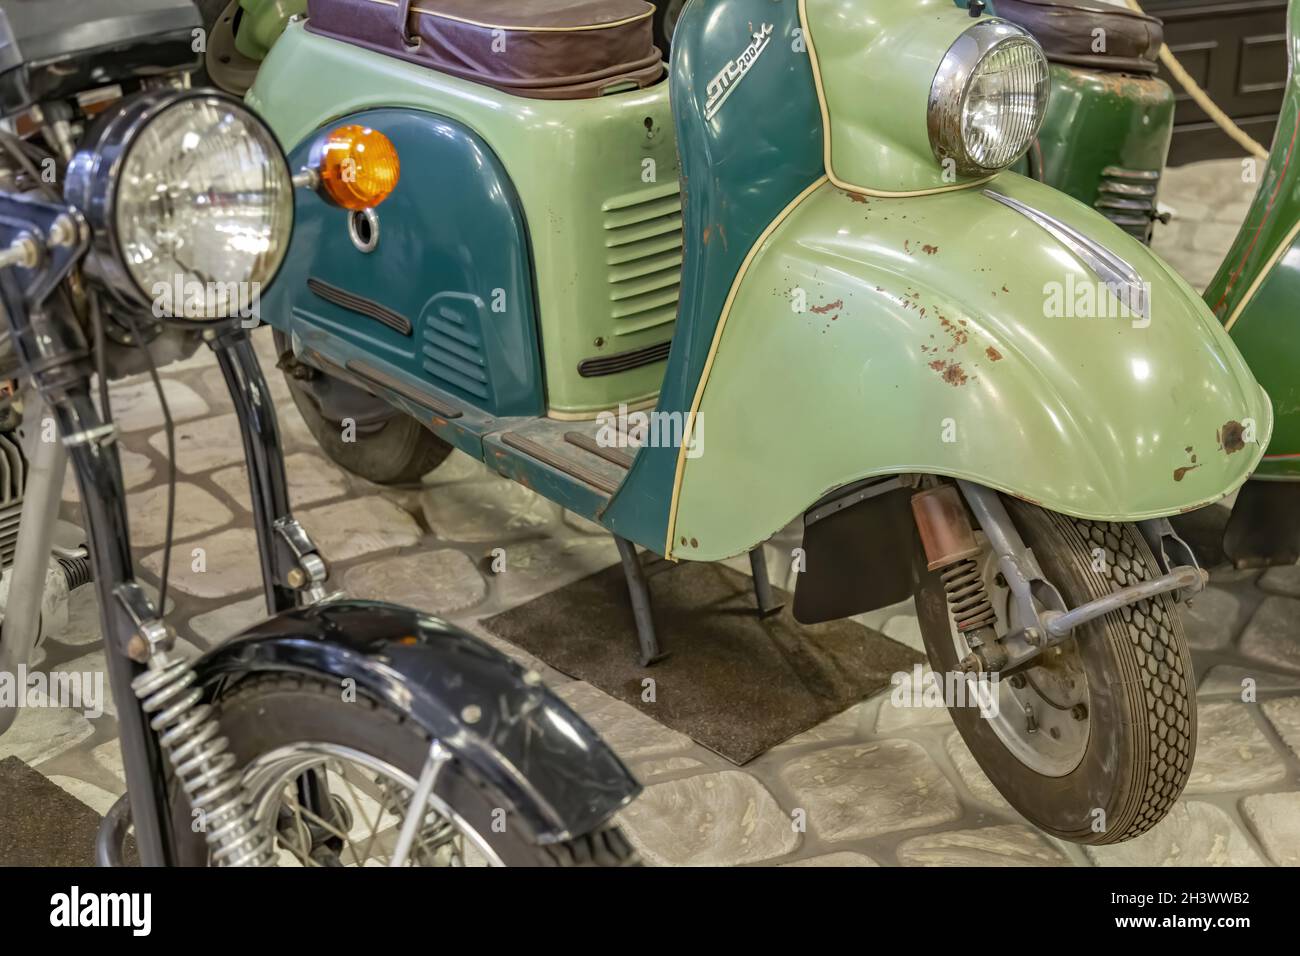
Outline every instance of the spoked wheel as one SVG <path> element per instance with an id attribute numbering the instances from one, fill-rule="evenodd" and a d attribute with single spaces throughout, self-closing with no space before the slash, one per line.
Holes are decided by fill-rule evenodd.
<path id="1" fill-rule="evenodd" d="M 412 484 L 441 464 L 452 451 L 452 446 L 427 429 L 417 420 L 397 409 L 381 421 L 357 425 L 345 430 L 343 422 L 332 419 L 325 414 L 305 383 L 286 369 L 284 373 L 294 403 L 321 449 L 333 462 L 348 471 L 377 484 Z M 274 333 L 277 354 L 284 356 L 290 349 L 287 338 L 278 331 Z"/>
<path id="2" fill-rule="evenodd" d="M 1190 773 L 1196 742 L 1196 714 L 1193 670 L 1182 625 L 1169 594 L 1123 608 L 1076 630 L 1067 642 L 1047 651 L 1028 666 L 993 683 L 996 707 L 956 706 L 949 708 L 958 729 L 982 769 L 1007 800 L 1034 825 L 1060 838 L 1087 844 L 1117 843 L 1140 835 L 1165 817 L 1181 793 Z M 1071 608 L 1163 573 L 1140 533 L 1133 526 L 1073 519 L 1017 500 L 1008 500 L 1008 512 L 1047 576 Z M 920 584 L 916 600 L 922 633 L 933 668 L 940 674 L 953 673 L 971 650 L 952 622 L 940 571 L 928 572 L 922 558 L 917 567 Z M 996 562 L 980 534 L 986 550 L 978 563 L 1002 635 L 1025 625 L 1016 619 L 1009 589 L 998 573 Z"/>
<path id="3" fill-rule="evenodd" d="M 467 776 L 454 759 L 444 766 L 425 806 L 413 809 L 413 795 L 431 743 L 423 731 L 382 705 L 363 699 L 345 703 L 336 685 L 304 678 L 271 675 L 246 678 L 213 703 L 241 773 L 256 823 L 272 836 L 280 866 L 390 866 L 408 814 L 421 813 L 403 864 L 410 866 L 637 866 L 637 856 L 616 826 L 569 841 L 543 846 L 531 841 L 510 807 L 502 807 Z M 179 792 L 173 801 L 178 863 L 193 866 L 209 865 L 208 847 L 202 832 L 194 832 L 190 807 Z M 312 799 L 313 792 L 329 794 L 324 806 Z M 303 786 L 314 778 L 325 787 Z"/>

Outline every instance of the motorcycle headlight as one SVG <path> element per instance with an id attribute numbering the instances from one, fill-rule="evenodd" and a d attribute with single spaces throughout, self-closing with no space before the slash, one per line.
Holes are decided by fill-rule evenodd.
<path id="1" fill-rule="evenodd" d="M 946 53 L 933 81 L 929 101 L 929 130 L 932 149 L 941 162 L 952 161 L 960 175 L 970 176 L 986 175 L 1010 166 L 1027 150 L 1037 135 L 1045 114 L 1050 86 L 1049 66 L 1040 45 L 1019 27 L 1003 21 L 989 19 L 978 22 L 963 33 Z"/>
<path id="2" fill-rule="evenodd" d="M 134 291 L 160 317 L 206 321 L 251 314 L 285 257 L 293 225 L 293 184 L 287 161 L 275 138 L 263 122 L 236 99 L 211 91 L 148 92 L 124 101 L 89 130 L 84 145 L 69 165 L 64 197 L 83 211 L 95 234 L 96 268 L 117 285 Z"/>

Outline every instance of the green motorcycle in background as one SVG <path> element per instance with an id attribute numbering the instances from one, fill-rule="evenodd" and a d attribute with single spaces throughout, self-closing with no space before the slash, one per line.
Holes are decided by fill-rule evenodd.
<path id="1" fill-rule="evenodd" d="M 1217 501 L 1246 482 L 1272 436 L 1272 406 L 1211 309 L 1122 223 L 1014 170 L 1050 115 L 1052 72 L 1039 44 L 1019 26 L 938 0 L 693 0 L 679 15 L 667 80 L 653 71 L 652 7 L 637 0 L 518 8 L 505 2 L 313 0 L 307 14 L 262 33 L 273 41 L 248 94 L 313 187 L 298 192 L 294 242 L 277 286 L 263 301 L 294 399 L 327 455 L 378 482 L 411 481 L 456 448 L 611 532 L 623 555 L 646 665 L 661 655 L 635 547 L 678 560 L 713 561 L 748 552 L 762 582 L 761 544 L 794 519 L 805 526 L 794 612 L 805 623 L 850 616 L 913 596 L 934 670 L 992 682 L 994 713 L 953 705 L 953 718 L 979 764 L 1015 808 L 1046 832 L 1084 844 L 1124 841 L 1148 830 L 1171 809 L 1190 773 L 1196 738 L 1195 680 L 1176 603 L 1203 587 L 1204 575 L 1167 518 Z M 548 72 L 576 54 L 585 63 L 581 83 Z M 243 19 L 259 23 L 273 4 L 243 0 Z M 355 422 L 356 441 L 340 442 L 343 422 Z"/>

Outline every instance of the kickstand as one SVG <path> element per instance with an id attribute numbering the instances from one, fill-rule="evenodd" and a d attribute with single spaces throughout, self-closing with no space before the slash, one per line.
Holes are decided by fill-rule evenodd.
<path id="1" fill-rule="evenodd" d="M 760 544 L 749 552 L 756 600 L 760 617 L 765 618 L 780 612 L 785 605 L 776 601 L 772 592 L 763 545 Z"/>
<path id="2" fill-rule="evenodd" d="M 668 656 L 660 649 L 651 612 L 651 600 L 646 578 L 634 545 L 627 539 L 614 535 L 624 570 L 636 626 L 642 666 L 648 666 Z"/>

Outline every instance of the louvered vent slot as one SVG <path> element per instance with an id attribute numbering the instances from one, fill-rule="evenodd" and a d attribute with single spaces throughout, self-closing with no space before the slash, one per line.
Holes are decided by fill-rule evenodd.
<path id="1" fill-rule="evenodd" d="M 1104 169 L 1095 206 L 1100 212 L 1117 225 L 1141 239 L 1146 240 L 1157 213 L 1157 196 L 1161 172 L 1148 170 L 1131 170 L 1120 167 L 1112 166 Z"/>
<path id="2" fill-rule="evenodd" d="M 489 394 L 489 376 L 482 348 L 482 341 L 476 330 L 469 327 L 462 316 L 450 309 L 441 309 L 426 321 L 423 333 L 423 368 L 432 376 L 460 391 L 481 399 L 487 399 Z"/>
<path id="3" fill-rule="evenodd" d="M 603 212 L 610 301 L 615 335 L 625 335 L 673 323 L 676 316 L 683 248 L 681 205 L 678 185 L 675 181 L 610 199 L 601 207 Z"/>

